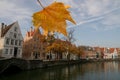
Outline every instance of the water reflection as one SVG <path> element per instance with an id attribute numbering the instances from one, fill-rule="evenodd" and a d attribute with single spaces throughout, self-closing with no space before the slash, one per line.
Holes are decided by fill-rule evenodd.
<path id="1" fill-rule="evenodd" d="M 0 77 L 0 80 L 120 80 L 120 70 L 119 66 L 120 68 L 120 63 L 118 62 L 98 62 L 94 63 L 87 63 L 70 66 L 58 67 L 49 68 L 51 69 L 37 70 L 27 71 L 12 75 L 7 75 L 9 76 L 3 75 Z"/>

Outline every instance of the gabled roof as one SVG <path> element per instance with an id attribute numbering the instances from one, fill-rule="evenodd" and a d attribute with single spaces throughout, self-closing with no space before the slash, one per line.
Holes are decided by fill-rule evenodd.
<path id="1" fill-rule="evenodd" d="M 104 53 L 104 49 L 106 48 L 100 48 L 101 52 Z"/>
<path id="2" fill-rule="evenodd" d="M 117 52 L 119 52 L 119 48 L 116 48 Z"/>
<path id="3" fill-rule="evenodd" d="M 15 23 L 15 22 L 7 26 L 3 29 L 1 33 L 1 37 L 4 37 L 5 35 L 9 30 Z"/>
<path id="4" fill-rule="evenodd" d="M 115 49 L 116 48 L 111 48 L 109 49 L 111 54 L 112 53 L 113 53 Z"/>

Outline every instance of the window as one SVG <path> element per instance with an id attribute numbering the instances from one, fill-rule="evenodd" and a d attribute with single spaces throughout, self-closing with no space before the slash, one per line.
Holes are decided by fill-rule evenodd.
<path id="1" fill-rule="evenodd" d="M 19 41 L 19 46 L 21 46 L 22 42 L 23 41 Z"/>
<path id="2" fill-rule="evenodd" d="M 8 54 L 8 49 L 5 49 L 5 54 Z"/>
<path id="3" fill-rule="evenodd" d="M 17 45 L 18 41 L 19 40 L 15 40 L 15 45 Z"/>
<path id="4" fill-rule="evenodd" d="M 36 41 L 36 38 L 34 38 L 34 41 Z"/>
<path id="5" fill-rule="evenodd" d="M 13 50 L 14 49 L 10 49 L 10 54 L 12 54 Z"/>
<path id="6" fill-rule="evenodd" d="M 20 54 L 21 50 L 20 52 L 20 48 L 18 51 L 18 54 Z"/>
<path id="7" fill-rule="evenodd" d="M 15 26 L 14 31 L 17 31 L 17 27 L 16 28 Z"/>
<path id="8" fill-rule="evenodd" d="M 22 34 L 18 34 L 19 40 L 21 35 Z"/>
<path id="9" fill-rule="evenodd" d="M 10 32 L 9 36 L 12 38 L 13 36 L 13 32 Z"/>
<path id="10" fill-rule="evenodd" d="M 14 38 L 17 38 L 17 34 L 15 32 L 14 34 Z"/>
<path id="11" fill-rule="evenodd" d="M 6 44 L 8 45 L 10 41 L 10 39 L 8 37 L 6 40 Z"/>
<path id="12" fill-rule="evenodd" d="M 12 38 L 11 43 L 11 45 L 14 45 L 14 40 Z"/>

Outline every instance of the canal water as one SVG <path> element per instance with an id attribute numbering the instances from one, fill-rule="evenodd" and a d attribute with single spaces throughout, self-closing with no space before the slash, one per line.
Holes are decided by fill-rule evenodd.
<path id="1" fill-rule="evenodd" d="M 80 64 L 69 66 L 54 67 L 41 70 L 42 69 L 37 70 L 27 71 L 21 72 L 14 74 L 4 75 L 0 75 L 0 80 L 120 80 L 120 62 L 96 62 L 92 63 L 88 63 Z"/>

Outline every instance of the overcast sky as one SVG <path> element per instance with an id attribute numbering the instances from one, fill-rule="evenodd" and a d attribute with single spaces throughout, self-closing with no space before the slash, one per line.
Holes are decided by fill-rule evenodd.
<path id="1" fill-rule="evenodd" d="M 68 10 L 70 11 L 72 16 L 76 22 L 78 24 L 76 25 L 75 25 L 69 22 L 67 23 L 69 24 L 67 28 L 68 30 L 71 29 L 75 29 L 74 36 L 76 40 L 75 43 L 78 45 L 96 46 L 113 47 L 120 47 L 120 0 L 56 0 L 62 2 L 71 6 L 72 7 Z M 32 21 L 31 23 L 32 18 L 33 17 L 31 17 L 33 13 L 38 11 L 42 9 L 37 2 L 37 0 L 0 0 L 0 23 L 5 22 L 3 23 L 10 24 L 13 22 L 18 21 L 22 31 L 23 35 L 24 36 L 27 30 L 29 30 L 32 25 Z M 41 0 L 42 4 L 45 6 L 49 5 L 50 4 L 55 1 L 55 0 Z"/>

